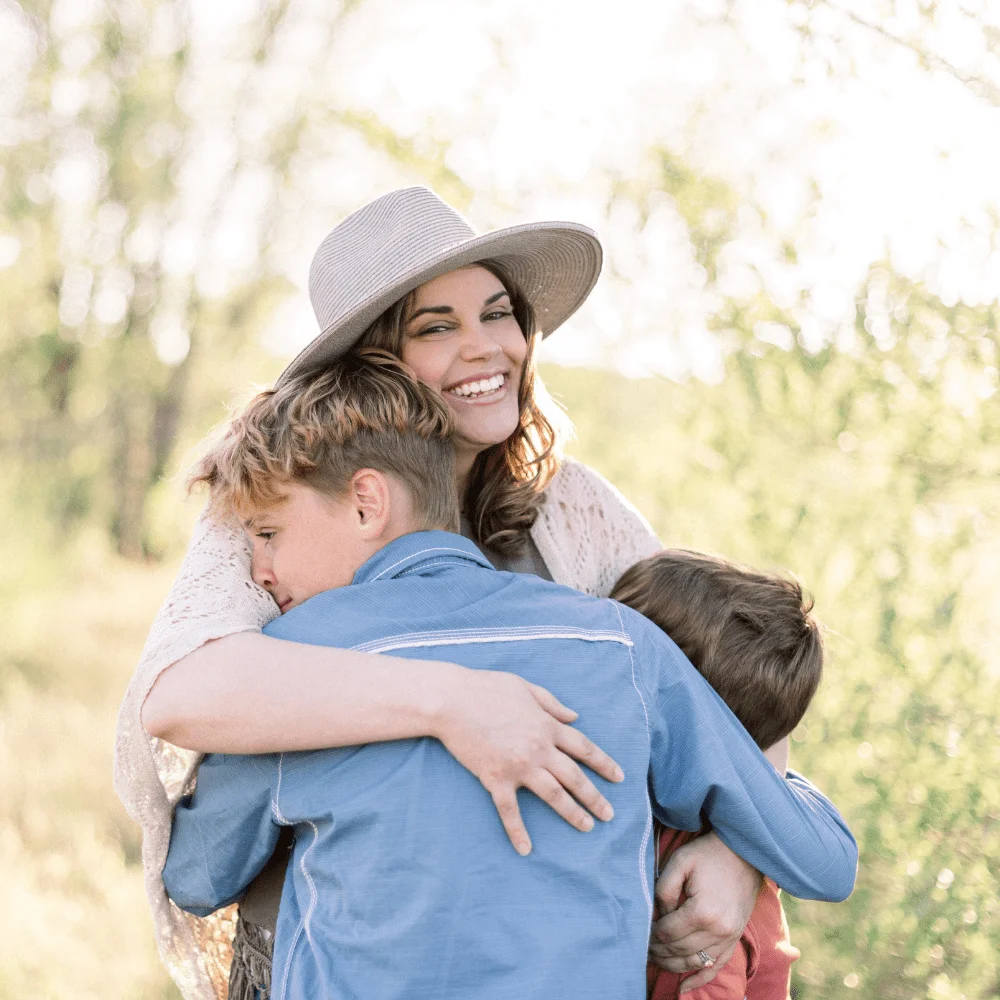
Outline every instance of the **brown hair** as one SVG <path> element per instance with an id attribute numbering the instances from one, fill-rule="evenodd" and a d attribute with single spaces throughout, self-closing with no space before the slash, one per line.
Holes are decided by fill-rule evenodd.
<path id="1" fill-rule="evenodd" d="M 781 576 L 767 575 L 715 557 L 683 550 L 666 550 L 634 565 L 616 583 L 610 596 L 642 613 L 667 633 L 715 689 L 761 748 L 766 749 L 790 733 L 799 723 L 818 686 L 822 672 L 823 650 L 819 625 L 810 613 L 814 603 L 805 597 L 799 583 Z"/>
<path id="2" fill-rule="evenodd" d="M 384 350 L 353 350 L 327 368 L 290 379 L 279 388 L 260 393 L 229 424 L 221 441 L 198 463 L 189 480 L 191 486 L 203 481 L 209 485 L 212 508 L 246 518 L 281 499 L 281 485 L 291 482 L 303 483 L 330 497 L 342 497 L 356 471 L 368 467 L 396 477 L 410 490 L 414 513 L 423 527 L 458 530 L 458 504 L 454 484 L 454 452 L 451 442 L 451 419 L 445 403 L 398 359 Z"/>
<path id="3" fill-rule="evenodd" d="M 534 355 L 539 337 L 533 307 L 506 267 L 498 261 L 484 260 L 475 263 L 497 277 L 510 296 L 512 311 L 526 339 L 528 347 L 520 382 L 518 427 L 510 437 L 480 452 L 471 470 L 463 499 L 463 508 L 470 520 L 475 540 L 502 553 L 513 554 L 522 550 L 528 531 L 535 521 L 547 487 L 559 467 L 560 432 L 566 423 L 564 416 L 558 413 L 537 376 Z M 398 356 L 402 355 L 405 318 L 413 297 L 412 292 L 392 306 L 373 322 L 358 341 L 361 346 L 382 348 Z"/>

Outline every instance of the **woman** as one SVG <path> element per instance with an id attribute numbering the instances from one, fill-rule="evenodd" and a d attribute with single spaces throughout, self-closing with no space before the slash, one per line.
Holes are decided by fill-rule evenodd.
<path id="1" fill-rule="evenodd" d="M 485 785 L 516 848 L 531 850 L 517 807 L 517 787 L 533 790 L 580 830 L 607 814 L 608 805 L 576 761 L 613 780 L 616 765 L 568 724 L 575 715 L 546 692 L 507 675 L 465 671 L 448 664 L 421 662 L 285 643 L 258 634 L 279 608 L 251 579 L 248 541 L 239 525 L 200 521 L 179 576 L 155 623 L 120 713 L 115 782 L 128 810 L 143 827 L 146 882 L 162 956 L 187 997 L 222 996 L 228 928 L 220 920 L 196 921 L 167 903 L 160 877 L 169 839 L 170 808 L 191 781 L 199 752 L 248 753 L 317 748 L 428 735 L 437 737 Z M 457 469 L 464 510 L 463 529 L 501 568 L 535 573 L 604 597 L 622 570 L 661 547 L 645 520 L 595 472 L 558 455 L 558 434 L 545 413 L 532 359 L 537 340 L 563 323 L 587 297 L 600 271 L 601 247 L 592 231 L 570 223 L 535 223 L 478 236 L 458 214 L 425 188 L 409 188 L 379 198 L 339 223 L 318 249 L 310 274 L 310 295 L 323 332 L 290 364 L 279 380 L 324 364 L 357 343 L 390 349 L 445 399 L 455 419 Z M 725 963 L 750 914 L 760 877 L 711 835 L 676 857 L 657 888 L 668 910 L 677 905 L 682 884 L 690 900 L 661 922 L 668 966 L 679 972 Z M 263 874 L 244 904 L 232 995 L 254 995 L 252 980 L 266 980 L 269 932 L 280 888 L 280 865 Z"/>

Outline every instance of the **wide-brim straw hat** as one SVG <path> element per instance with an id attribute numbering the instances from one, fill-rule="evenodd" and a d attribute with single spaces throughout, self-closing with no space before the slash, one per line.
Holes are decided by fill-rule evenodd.
<path id="1" fill-rule="evenodd" d="M 510 273 L 534 309 L 539 330 L 546 337 L 568 319 L 586 299 L 600 275 L 603 252 L 597 235 L 587 226 L 570 222 L 532 222 L 480 234 L 456 211 L 426 187 L 409 187 L 390 192 L 349 215 L 328 234 L 314 255 L 309 274 L 309 293 L 321 332 L 289 364 L 278 379 L 278 385 L 295 376 L 324 367 L 353 346 L 370 324 L 390 306 L 421 284 L 450 271 L 487 259 L 499 261 Z"/>

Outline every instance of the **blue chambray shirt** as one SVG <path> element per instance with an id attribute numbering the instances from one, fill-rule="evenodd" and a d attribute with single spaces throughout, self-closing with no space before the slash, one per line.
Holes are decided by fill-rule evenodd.
<path id="1" fill-rule="evenodd" d="M 593 779 L 615 808 L 614 820 L 581 834 L 530 793 L 519 792 L 520 806 L 535 847 L 527 858 L 513 851 L 486 790 L 434 738 L 421 738 L 319 751 L 250 756 L 208 755 L 201 765 L 195 794 L 178 804 L 163 881 L 172 900 L 187 911 L 203 916 L 239 898 L 275 848 L 280 825 L 295 826 L 295 848 L 283 890 L 274 948 L 272 995 L 276 1000 L 430 1000 L 643 999 L 654 873 L 653 815 L 671 827 L 695 831 L 705 815 L 726 844 L 794 896 L 841 901 L 852 891 L 857 861 L 856 843 L 832 804 L 801 777 L 780 778 L 724 703 L 667 636 L 632 609 L 527 575 L 495 571 L 471 541 L 447 532 L 420 532 L 397 538 L 360 567 L 351 586 L 319 594 L 268 625 L 265 634 L 305 643 L 455 662 L 474 669 L 506 670 L 544 686 L 579 713 L 579 727 L 624 767 L 621 785 Z"/>

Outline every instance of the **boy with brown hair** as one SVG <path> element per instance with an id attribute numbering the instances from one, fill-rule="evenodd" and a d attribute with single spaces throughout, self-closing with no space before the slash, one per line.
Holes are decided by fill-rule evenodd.
<path id="1" fill-rule="evenodd" d="M 669 635 L 730 708 L 775 767 L 784 774 L 788 761 L 787 737 L 799 723 L 817 689 L 822 674 L 823 648 L 820 628 L 798 583 L 781 576 L 764 574 L 720 558 L 684 550 L 666 550 L 632 566 L 615 585 L 610 596 L 645 615 Z M 684 993 L 693 1000 L 787 1000 L 791 966 L 800 954 L 791 944 L 776 885 L 765 877 L 752 917 L 732 958 L 710 983 Z M 650 965 L 648 970 L 649 1000 L 677 1000 L 685 977 Z M 657 827 L 657 854 L 659 863 L 699 834 Z"/>
<path id="2" fill-rule="evenodd" d="M 535 795 L 519 799 L 525 821 L 538 837 L 527 858 L 513 852 L 485 788 L 433 737 L 295 753 L 205 757 L 194 793 L 178 803 L 163 880 L 174 903 L 199 916 L 238 899 L 273 853 L 282 827 L 293 827 L 296 838 L 280 901 L 270 995 L 275 999 L 364 997 L 396 998 L 453 997 L 600 1000 L 609 996 L 641 997 L 652 908 L 652 816 L 677 829 L 697 830 L 705 814 L 724 843 L 797 896 L 842 900 L 853 889 L 857 846 L 832 804 L 801 777 L 780 778 L 718 696 L 662 631 L 633 610 L 523 573 L 497 572 L 470 541 L 452 531 L 458 509 L 445 404 L 390 354 L 360 351 L 255 399 L 198 471 L 216 503 L 237 512 L 254 536 L 254 579 L 273 595 L 283 614 L 265 627 L 264 634 L 294 641 L 454 664 L 461 670 L 514 674 L 576 708 L 591 738 L 622 766 L 619 784 L 593 777 L 614 808 L 614 820 L 581 835 Z"/>

